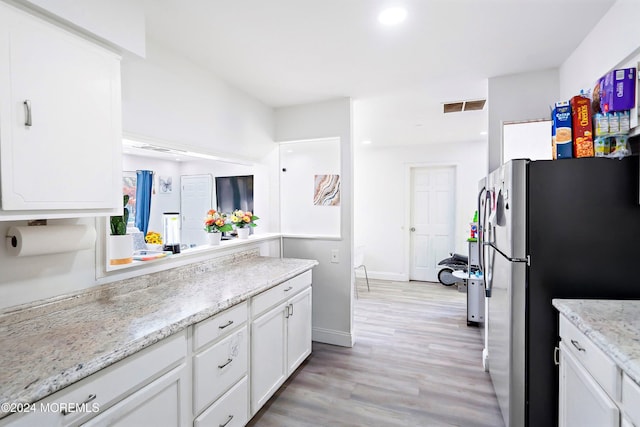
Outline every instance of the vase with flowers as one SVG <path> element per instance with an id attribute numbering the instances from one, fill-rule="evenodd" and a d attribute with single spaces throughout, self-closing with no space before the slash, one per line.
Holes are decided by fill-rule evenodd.
<path id="1" fill-rule="evenodd" d="M 207 233 L 210 245 L 219 245 L 221 238 L 223 232 L 231 231 L 233 228 L 231 224 L 227 223 L 227 214 L 212 209 L 208 211 L 204 221 L 204 229 Z"/>
<path id="2" fill-rule="evenodd" d="M 230 218 L 232 223 L 235 227 L 237 231 L 239 239 L 247 239 L 249 234 L 250 228 L 256 227 L 255 221 L 259 219 L 259 217 L 254 215 L 251 211 L 243 211 L 238 209 L 233 211 Z"/>

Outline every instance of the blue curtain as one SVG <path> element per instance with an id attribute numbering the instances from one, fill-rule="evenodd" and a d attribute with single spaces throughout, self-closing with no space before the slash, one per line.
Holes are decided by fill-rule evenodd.
<path id="1" fill-rule="evenodd" d="M 137 177 L 136 202 L 135 225 L 139 230 L 143 232 L 143 236 L 146 236 L 149 221 L 151 204 L 151 199 L 153 180 L 153 171 L 145 170 L 139 170 L 135 173 Z"/>

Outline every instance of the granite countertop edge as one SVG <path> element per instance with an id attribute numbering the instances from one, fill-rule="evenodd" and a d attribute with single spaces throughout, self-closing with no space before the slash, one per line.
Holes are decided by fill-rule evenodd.
<path id="1" fill-rule="evenodd" d="M 640 360 L 631 357 L 629 353 L 621 348 L 617 340 L 613 339 L 605 332 L 601 332 L 602 325 L 598 325 L 598 322 L 591 322 L 583 317 L 578 309 L 572 307 L 573 304 L 600 301 L 596 300 L 560 299 L 552 299 L 553 306 L 561 313 L 566 316 L 568 320 L 590 339 L 601 350 L 616 363 L 616 365 L 634 381 L 640 385 Z M 627 336 L 628 342 L 635 342 L 638 349 L 635 351 L 640 351 L 640 331 L 636 331 L 635 336 Z M 640 301 L 635 301 L 638 305 L 638 313 L 640 316 Z"/>
<path id="2" fill-rule="evenodd" d="M 300 259 L 298 265 L 288 269 L 286 273 L 268 277 L 265 281 L 260 282 L 245 292 L 231 296 L 179 320 L 168 322 L 163 326 L 147 333 L 138 339 L 126 342 L 111 350 L 81 364 L 76 364 L 56 373 L 55 375 L 25 384 L 21 391 L 6 394 L 3 389 L 0 398 L 0 403 L 34 403 L 109 366 L 193 325 L 247 300 L 313 268 L 319 263 L 314 260 L 304 260 Z M 0 419 L 6 417 L 8 413 L 0 411 Z M 78 299 L 79 304 L 87 303 Z M 42 306 L 46 306 L 46 301 Z M 144 296 L 143 292 L 140 297 Z M 284 259 L 274 258 L 280 260 Z"/>

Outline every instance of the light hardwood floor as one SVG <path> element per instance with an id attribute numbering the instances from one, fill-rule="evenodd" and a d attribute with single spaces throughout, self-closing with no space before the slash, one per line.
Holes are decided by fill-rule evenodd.
<path id="1" fill-rule="evenodd" d="M 257 427 L 348 426 L 425 426 L 502 427 L 503 423 L 491 382 L 481 363 L 482 343 L 481 330 L 466 325 L 466 295 L 455 288 L 427 282 L 395 282 L 370 280 L 371 292 L 367 292 L 365 283 L 358 278 L 359 299 L 355 302 L 355 322 L 356 344 L 352 349 L 317 343 L 313 343 L 313 353 L 252 420 L 248 425 Z"/>

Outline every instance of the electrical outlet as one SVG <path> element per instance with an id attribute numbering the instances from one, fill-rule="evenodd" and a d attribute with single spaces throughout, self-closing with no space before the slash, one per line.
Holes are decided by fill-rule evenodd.
<path id="1" fill-rule="evenodd" d="M 339 253 L 338 249 L 335 249 L 331 250 L 331 263 L 339 263 Z"/>

